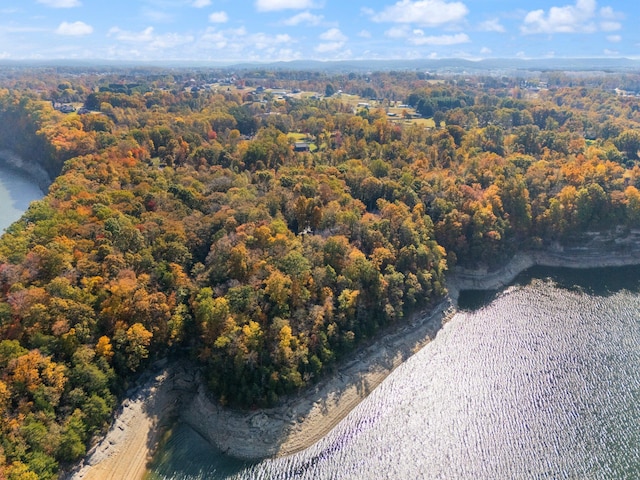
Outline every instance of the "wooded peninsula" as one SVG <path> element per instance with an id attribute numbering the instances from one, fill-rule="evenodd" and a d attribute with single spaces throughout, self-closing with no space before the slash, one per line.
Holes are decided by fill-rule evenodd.
<path id="1" fill-rule="evenodd" d="M 48 189 L 0 239 L 0 479 L 21 480 L 54 479 L 85 455 L 90 442 L 105 432 L 123 394 L 155 359 L 188 359 L 201 367 L 210 392 L 219 404 L 241 409 L 266 408 L 318 381 L 355 349 L 404 324 L 412 314 L 432 308 L 447 294 L 445 272 L 454 266 L 498 268 L 520 251 L 579 244 L 589 233 L 618 231 L 622 235 L 640 228 L 640 74 L 529 72 L 518 75 L 452 75 L 410 71 L 331 73 L 318 71 L 119 68 L 90 69 L 33 67 L 4 69 L 0 83 L 0 159 L 14 168 L 43 169 L 53 180 Z"/>

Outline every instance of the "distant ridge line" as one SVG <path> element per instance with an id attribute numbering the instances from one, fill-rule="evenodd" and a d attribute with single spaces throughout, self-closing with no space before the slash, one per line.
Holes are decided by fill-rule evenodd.
<path id="1" fill-rule="evenodd" d="M 314 71 L 333 72 L 404 71 L 429 71 L 435 73 L 478 73 L 494 71 L 512 72 L 517 71 L 550 71 L 615 72 L 640 71 L 640 59 L 622 58 L 548 58 L 536 59 L 502 58 L 475 60 L 455 58 L 443 59 L 415 59 L 411 60 L 389 59 L 325 61 L 315 60 L 298 60 L 263 63 L 259 62 L 247 62 L 246 63 L 192 60 L 170 60 L 161 62 L 155 61 L 121 61 L 101 59 L 87 60 L 54 59 L 42 60 L 14 60 L 4 59 L 0 60 L 0 67 L 29 68 L 63 67 L 76 68 L 147 68 L 154 69 L 177 68 L 210 68 L 236 71 L 257 69 L 272 70 Z"/>

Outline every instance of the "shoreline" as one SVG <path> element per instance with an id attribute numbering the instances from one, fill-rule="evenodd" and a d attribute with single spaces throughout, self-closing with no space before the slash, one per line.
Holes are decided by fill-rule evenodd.
<path id="1" fill-rule="evenodd" d="M 298 395 L 286 399 L 276 407 L 246 412 L 223 407 L 209 399 L 203 382 L 186 369 L 171 373 L 173 366 L 167 367 L 161 376 L 169 376 L 184 387 L 176 398 L 176 388 L 160 389 L 140 400 L 142 404 L 168 404 L 158 397 L 168 397 L 173 407 L 152 415 L 153 409 L 140 407 L 136 411 L 138 416 L 126 423 L 123 430 L 138 430 L 145 424 L 149 424 L 148 437 L 156 441 L 160 438 L 166 418 L 173 415 L 179 403 L 181 409 L 176 421 L 185 422 L 221 451 L 236 458 L 254 460 L 289 455 L 308 448 L 322 438 L 392 372 L 400 364 L 435 338 L 441 327 L 457 313 L 457 300 L 461 290 L 495 290 L 507 286 L 521 273 L 534 266 L 585 269 L 640 265 L 640 231 L 632 231 L 624 239 L 612 239 L 611 235 L 592 235 L 589 245 L 571 248 L 556 247 L 544 250 L 517 253 L 509 262 L 495 270 L 481 269 L 471 270 L 455 267 L 447 276 L 448 295 L 430 311 L 417 315 L 409 322 L 395 331 L 360 350 L 317 384 L 304 390 Z M 80 470 L 68 478 L 77 479 L 108 478 L 106 466 L 142 462 L 146 467 L 146 461 L 151 458 L 156 443 L 148 441 L 144 448 L 129 448 L 126 438 L 106 440 L 115 428 L 123 429 L 120 412 L 105 438 L 89 452 Z M 104 449 L 104 442 L 111 442 L 112 448 L 100 458 L 93 456 Z M 137 469 L 137 475 L 126 478 L 143 478 L 144 473 Z M 102 475 L 90 475 L 99 468 Z M 142 386 L 140 392 L 149 387 Z"/>
<path id="2" fill-rule="evenodd" d="M 458 298 L 460 292 L 466 290 L 498 290 L 511 284 L 518 275 L 535 266 L 554 268 L 587 269 L 622 267 L 640 265 L 640 230 L 633 230 L 624 238 L 615 240 L 610 236 L 592 236 L 591 245 L 570 248 L 556 247 L 545 250 L 534 250 L 515 253 L 509 262 L 496 270 L 480 269 L 472 270 L 455 267 L 447 279 L 448 295 L 456 306 Z"/>
<path id="3" fill-rule="evenodd" d="M 14 152 L 9 150 L 0 150 L 0 164 L 28 178 L 38 185 L 43 194 L 46 195 L 50 186 L 53 182 L 49 174 L 40 163 L 36 161 L 30 164 L 29 164 Z"/>
<path id="4" fill-rule="evenodd" d="M 210 400 L 202 383 L 194 400 L 182 413 L 180 418 L 221 451 L 231 456 L 245 460 L 259 460 L 270 457 L 286 456 L 308 448 L 323 437 L 344 418 L 399 365 L 435 338 L 438 331 L 456 312 L 449 298 L 445 298 L 429 311 L 415 317 L 409 323 L 361 350 L 330 374 L 298 395 L 288 397 L 276 407 L 248 412 L 222 407 Z"/>
<path id="5" fill-rule="evenodd" d="M 150 461 L 164 433 L 173 423 L 176 417 L 175 412 L 181 407 L 184 400 L 194 393 L 195 375 L 181 362 L 166 366 L 158 365 L 154 371 L 144 375 L 139 385 L 130 390 L 120 407 L 107 433 L 94 445 L 88 451 L 84 459 L 62 478 L 69 480 L 99 480 L 142 479 L 145 475 Z"/>
<path id="6" fill-rule="evenodd" d="M 92 446 L 83 460 L 64 476 L 64 480 L 144 479 L 147 472 L 148 464 L 165 432 L 176 422 L 184 422 L 205 438 L 210 444 L 228 455 L 245 460 L 261 460 L 265 458 L 289 455 L 308 448 L 324 436 L 345 417 L 398 366 L 432 340 L 440 329 L 456 312 L 448 296 L 430 310 L 417 316 L 390 334 L 359 350 L 335 371 L 299 394 L 285 399 L 276 407 L 251 411 L 241 411 L 221 406 L 209 398 L 198 368 L 185 362 L 170 363 L 150 374 L 124 399 L 107 433 Z"/>

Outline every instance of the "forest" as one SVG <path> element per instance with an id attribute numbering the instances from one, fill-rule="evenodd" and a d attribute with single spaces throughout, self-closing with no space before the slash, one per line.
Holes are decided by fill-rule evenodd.
<path id="1" fill-rule="evenodd" d="M 53 479 L 85 454 L 92 438 L 105 431 L 123 393 L 156 358 L 189 358 L 203 369 L 212 396 L 222 405 L 248 409 L 269 406 L 318 380 L 357 348 L 437 304 L 446 294 L 446 271 L 456 265 L 497 267 L 517 251 L 578 242 L 584 232 L 640 228 L 640 100 L 636 93 L 639 75 L 545 73 L 543 77 L 448 77 L 409 71 L 327 75 L 320 72 L 275 71 L 217 72 L 206 70 L 34 71 L 27 68 L 0 77 L 0 148 L 42 165 L 54 179 L 45 198 L 34 203 L 0 240 L 0 480 Z M 63 112 L 59 105 L 73 105 L 73 111 Z"/>

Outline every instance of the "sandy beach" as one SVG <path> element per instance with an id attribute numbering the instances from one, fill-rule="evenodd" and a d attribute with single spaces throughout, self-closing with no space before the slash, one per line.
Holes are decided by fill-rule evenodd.
<path id="1" fill-rule="evenodd" d="M 412 321 L 357 352 L 332 374 L 298 395 L 287 399 L 276 408 L 253 411 L 237 411 L 222 407 L 209 399 L 195 369 L 183 366 L 170 365 L 147 381 L 133 396 L 125 401 L 108 434 L 90 452 L 82 464 L 67 478 L 80 479 L 141 478 L 162 431 L 170 421 L 176 418 L 187 423 L 222 451 L 239 458 L 252 459 L 287 455 L 307 448 L 324 436 L 400 364 L 432 340 L 445 322 L 454 315 L 459 291 L 497 289 L 509 284 L 521 272 L 535 265 L 554 267 L 589 268 L 640 265 L 640 232 L 632 232 L 621 239 L 610 236 L 594 235 L 588 245 L 570 249 L 558 247 L 540 251 L 518 253 L 502 268 L 490 271 L 486 269 L 469 270 L 456 268 L 449 274 L 447 284 L 449 295 L 431 311 L 415 316 Z"/>

